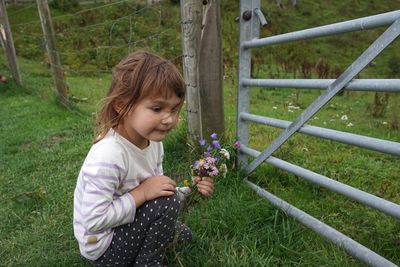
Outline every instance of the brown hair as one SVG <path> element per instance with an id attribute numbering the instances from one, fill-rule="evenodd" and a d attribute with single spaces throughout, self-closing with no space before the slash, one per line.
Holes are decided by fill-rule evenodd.
<path id="1" fill-rule="evenodd" d="M 106 96 L 102 101 L 102 105 L 97 115 L 96 123 L 98 128 L 98 133 L 93 143 L 99 142 L 106 135 L 110 128 L 118 126 L 122 118 L 142 100 L 147 97 L 154 97 L 161 96 L 168 97 L 174 93 L 181 99 L 183 104 L 186 89 L 181 75 L 177 68 L 170 62 L 154 54 L 144 51 L 138 51 L 129 55 L 116 66 L 113 72 L 111 84 L 108 92 Z M 115 109 L 117 102 L 119 106 L 118 113 Z"/>

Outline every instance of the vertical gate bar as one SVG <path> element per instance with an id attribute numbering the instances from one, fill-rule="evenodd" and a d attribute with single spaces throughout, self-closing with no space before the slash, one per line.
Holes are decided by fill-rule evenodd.
<path id="1" fill-rule="evenodd" d="M 241 120 L 239 114 L 242 112 L 249 112 L 249 91 L 248 87 L 243 85 L 241 81 L 246 78 L 250 78 L 251 62 L 251 49 L 245 49 L 242 45 L 245 41 L 250 40 L 252 36 L 252 21 L 255 18 L 245 19 L 245 13 L 249 14 L 248 12 L 252 13 L 252 8 L 253 3 L 251 1 L 241 0 L 240 3 L 240 39 L 239 43 L 238 76 L 237 110 L 237 121 L 236 138 L 243 144 L 248 145 L 248 122 Z M 240 166 L 246 167 L 248 163 L 248 156 L 242 153 L 238 152 L 237 160 Z"/>
<path id="2" fill-rule="evenodd" d="M 318 111 L 338 92 L 342 89 L 377 56 L 391 43 L 400 35 L 400 19 L 398 19 L 365 50 L 356 60 L 328 87 L 326 91 L 322 94 L 301 114 L 293 122 L 255 159 L 245 168 L 246 175 L 248 175 L 259 165 L 275 152 L 278 148 Z M 238 110 L 239 116 L 242 110 Z"/>

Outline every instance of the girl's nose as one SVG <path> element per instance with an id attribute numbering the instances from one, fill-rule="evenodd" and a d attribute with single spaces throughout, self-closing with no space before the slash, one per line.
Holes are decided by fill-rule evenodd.
<path id="1" fill-rule="evenodd" d="M 169 124 L 173 123 L 174 119 L 174 115 L 173 114 L 169 114 L 168 116 L 162 119 L 161 123 L 164 124 Z"/>

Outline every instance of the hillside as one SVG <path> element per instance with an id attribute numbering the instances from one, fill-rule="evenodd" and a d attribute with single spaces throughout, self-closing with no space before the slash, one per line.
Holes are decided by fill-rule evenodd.
<path id="1" fill-rule="evenodd" d="M 83 4 L 66 12 L 56 9 L 51 10 L 56 33 L 58 50 L 63 63 L 69 70 L 89 73 L 93 74 L 111 69 L 123 54 L 141 47 L 147 47 L 162 54 L 166 57 L 172 59 L 179 57 L 181 49 L 180 32 L 180 14 L 179 5 L 165 0 L 162 5 L 147 6 L 143 1 L 117 2 L 104 8 L 99 8 L 94 4 Z M 326 66 L 325 76 L 335 77 L 349 64 L 381 33 L 382 29 L 360 32 L 285 45 L 275 46 L 255 50 L 254 59 L 255 66 L 254 75 L 282 76 L 282 70 L 298 76 L 306 76 L 309 71 L 316 73 L 314 69 L 304 70 L 304 66 L 311 68 L 317 64 Z M 261 36 L 269 36 L 321 25 L 392 11 L 400 8 L 400 0 L 389 1 L 375 0 L 362 1 L 356 0 L 335 1 L 331 0 L 316 1 L 308 0 L 298 0 L 296 7 L 284 2 L 286 6 L 280 7 L 272 1 L 262 1 L 262 9 L 268 21 L 268 26 L 262 30 Z M 32 6 L 10 6 L 8 10 L 18 56 L 24 58 L 46 62 L 47 58 L 44 47 L 43 39 L 36 7 Z M 225 70 L 235 72 L 237 57 L 238 23 L 234 21 L 239 12 L 239 1 L 226 1 L 221 2 L 224 58 Z M 398 42 L 380 56 L 365 72 L 365 76 L 386 77 L 400 74 L 397 66 L 393 66 L 400 58 L 394 51 L 400 47 Z M 277 65 L 276 69 L 270 65 Z M 394 53 L 395 59 L 391 59 Z"/>

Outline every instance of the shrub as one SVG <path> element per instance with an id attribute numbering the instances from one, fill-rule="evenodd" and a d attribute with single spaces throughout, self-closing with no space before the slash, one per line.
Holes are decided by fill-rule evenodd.
<path id="1" fill-rule="evenodd" d="M 53 0 L 52 2 L 51 0 L 50 7 L 60 10 L 65 11 L 70 11 L 78 7 L 79 5 L 79 1 L 77 0 Z"/>

